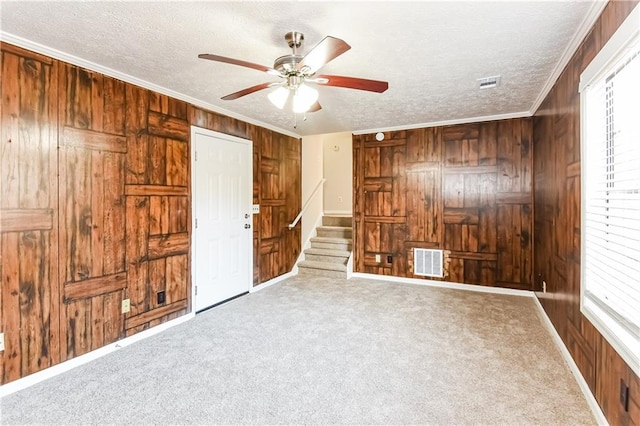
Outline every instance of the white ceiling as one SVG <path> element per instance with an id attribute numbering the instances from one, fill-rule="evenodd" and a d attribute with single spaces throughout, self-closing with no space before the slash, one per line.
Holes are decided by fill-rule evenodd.
<path id="1" fill-rule="evenodd" d="M 601 1 L 489 1 L 339 2 L 280 1 L 276 2 L 225 1 L 97 2 L 9 2 L 2 0 L 0 4 L 2 38 L 7 41 L 184 99 L 215 111 L 297 136 L 347 131 L 358 132 L 498 118 L 531 115 L 547 92 L 567 58 L 602 8 Z M 293 30 L 305 33 L 305 53 L 328 34 L 345 40 L 352 48 L 322 68 L 321 73 L 389 81 L 389 89 L 382 94 L 332 87 L 319 87 L 322 110 L 311 114 L 294 129 L 294 113 L 279 110 L 269 103 L 266 90 L 229 102 L 219 98 L 241 89 L 279 78 L 251 69 L 198 59 L 199 53 L 211 53 L 249 61 L 271 67 L 275 58 L 291 53 L 283 34 Z M 477 79 L 495 75 L 503 76 L 497 89 L 479 90 Z"/>

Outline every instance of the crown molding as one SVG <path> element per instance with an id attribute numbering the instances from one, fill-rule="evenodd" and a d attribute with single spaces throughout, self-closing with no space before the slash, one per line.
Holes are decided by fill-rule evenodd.
<path id="1" fill-rule="evenodd" d="M 352 134 L 357 135 L 368 134 L 380 132 L 385 132 L 406 130 L 422 128 L 435 127 L 482 122 L 518 118 L 530 117 L 532 114 L 528 111 L 520 111 L 522 112 L 473 117 L 459 119 L 430 122 L 381 128 L 372 129 L 368 129 L 353 131 Z"/>
<path id="2" fill-rule="evenodd" d="M 607 4 L 609 0 L 597 0 L 592 3 L 585 17 L 581 23 L 578 29 L 573 36 L 553 70 L 530 109 L 530 115 L 534 115 L 542 103 L 546 98 L 556 83 L 561 74 L 580 46 L 585 38 L 591 30 Z"/>

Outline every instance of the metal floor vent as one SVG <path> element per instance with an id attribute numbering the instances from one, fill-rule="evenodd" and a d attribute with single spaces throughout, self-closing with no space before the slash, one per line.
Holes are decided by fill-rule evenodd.
<path id="1" fill-rule="evenodd" d="M 443 271 L 443 250 L 428 249 L 414 248 L 414 274 L 422 276 L 438 277 L 442 278 L 444 276 Z"/>

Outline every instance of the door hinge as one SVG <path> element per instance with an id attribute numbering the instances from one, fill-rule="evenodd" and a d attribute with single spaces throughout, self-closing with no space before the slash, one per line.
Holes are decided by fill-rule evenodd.
<path id="1" fill-rule="evenodd" d="M 195 286 L 195 293 L 196 297 L 198 293 L 198 288 L 199 287 Z"/>
<path id="2" fill-rule="evenodd" d="M 198 220 L 196 217 L 195 222 L 195 227 L 197 230 L 198 224 Z"/>
<path id="3" fill-rule="evenodd" d="M 197 163 L 198 157 L 197 151 L 194 151 L 194 161 L 196 161 Z"/>

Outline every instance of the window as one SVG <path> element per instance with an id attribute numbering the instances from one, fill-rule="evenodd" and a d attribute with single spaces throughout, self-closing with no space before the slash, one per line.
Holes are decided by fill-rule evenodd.
<path id="1" fill-rule="evenodd" d="M 581 310 L 636 373 L 640 375 L 640 7 L 636 7 L 632 13 L 581 75 L 580 90 L 581 95 L 582 197 Z"/>

